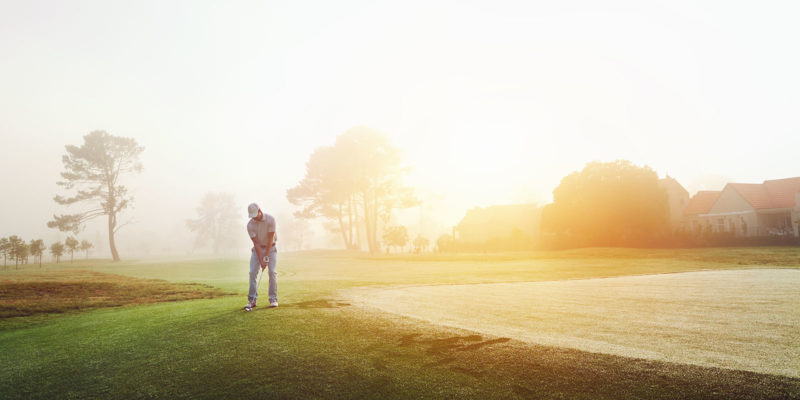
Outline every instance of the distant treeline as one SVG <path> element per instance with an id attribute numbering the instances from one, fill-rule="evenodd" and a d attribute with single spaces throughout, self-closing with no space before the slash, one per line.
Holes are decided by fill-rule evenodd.
<path id="1" fill-rule="evenodd" d="M 2 255 L 4 268 L 7 268 L 8 262 L 13 260 L 16 269 L 21 264 L 28 264 L 30 258 L 33 257 L 33 261 L 38 263 L 41 268 L 43 253 L 47 248 L 42 239 L 33 239 L 27 242 L 15 235 L 11 235 L 13 236 L 0 238 L 0 255 Z M 85 240 L 80 241 L 73 237 L 69 237 L 63 242 L 56 242 L 51 244 L 49 248 L 50 254 L 56 259 L 56 263 L 60 262 L 60 258 L 66 252 L 70 252 L 70 262 L 72 262 L 76 250 L 85 251 L 87 259 L 89 249 L 93 248 L 93 244 Z"/>
<path id="2" fill-rule="evenodd" d="M 437 241 L 436 250 L 443 252 L 485 252 L 564 249 L 586 247 L 636 247 L 649 248 L 731 246 L 798 245 L 800 241 L 792 235 L 749 237 L 741 237 L 729 232 L 715 232 L 708 230 L 695 233 L 678 230 L 673 231 L 670 221 L 668 193 L 659 184 L 658 175 L 650 168 L 637 166 L 628 161 L 620 160 L 612 162 L 592 162 L 587 164 L 583 170 L 574 172 L 563 179 L 553 192 L 553 202 L 542 208 L 541 219 L 533 224 L 539 227 L 538 236 L 534 238 L 519 229 L 507 228 L 507 232 L 480 242 L 463 240 L 453 235 L 442 235 Z M 485 229 L 494 228 L 489 222 Z"/>

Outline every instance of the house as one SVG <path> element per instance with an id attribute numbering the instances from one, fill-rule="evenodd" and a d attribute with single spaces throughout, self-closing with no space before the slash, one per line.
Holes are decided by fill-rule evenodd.
<path id="1" fill-rule="evenodd" d="M 697 234 L 711 231 L 711 219 L 705 216 L 710 212 L 712 207 L 720 195 L 721 191 L 698 191 L 689 201 L 686 207 L 683 211 L 683 220 L 681 225 L 684 231 L 691 232 Z"/>
<path id="2" fill-rule="evenodd" d="M 484 243 L 491 239 L 511 238 L 516 230 L 520 231 L 534 240 L 538 235 L 541 210 L 536 204 L 519 204 L 517 205 L 501 205 L 482 208 L 478 207 L 468 210 L 465 216 L 454 229 L 455 239 L 467 243 Z"/>
<path id="3" fill-rule="evenodd" d="M 698 192 L 690 201 L 684 212 L 684 225 L 696 232 L 698 228 L 713 232 L 729 232 L 737 236 L 782 236 L 787 235 L 800 236 L 798 226 L 800 218 L 800 177 L 765 181 L 759 184 L 737 183 L 729 183 L 719 192 Z"/>
<path id="4" fill-rule="evenodd" d="M 672 232 L 682 227 L 683 219 L 683 212 L 686 208 L 690 200 L 689 192 L 675 179 L 667 175 L 667 177 L 659 180 L 658 185 L 666 191 L 668 198 L 669 217 L 671 229 Z"/>

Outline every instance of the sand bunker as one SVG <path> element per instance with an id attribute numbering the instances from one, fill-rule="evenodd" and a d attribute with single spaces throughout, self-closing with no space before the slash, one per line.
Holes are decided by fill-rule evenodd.
<path id="1" fill-rule="evenodd" d="M 454 327 L 541 344 L 633 357 L 800 377 L 800 269 L 761 269 L 757 270 L 713 271 L 567 281 L 425 286 L 360 290 L 344 293 L 354 304 L 375 307 L 384 311 Z"/>

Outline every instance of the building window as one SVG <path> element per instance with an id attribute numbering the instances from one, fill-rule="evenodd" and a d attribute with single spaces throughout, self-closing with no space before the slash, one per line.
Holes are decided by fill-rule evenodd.
<path id="1" fill-rule="evenodd" d="M 725 230 L 725 221 L 723 218 L 719 218 L 718 220 L 717 227 L 717 232 L 724 232 Z"/>

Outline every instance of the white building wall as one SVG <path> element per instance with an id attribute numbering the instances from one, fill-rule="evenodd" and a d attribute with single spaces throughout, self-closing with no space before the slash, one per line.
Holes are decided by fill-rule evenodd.
<path id="1" fill-rule="evenodd" d="M 754 208 L 735 190 L 726 185 L 719 197 L 705 218 L 711 222 L 714 232 L 731 232 L 739 236 L 754 236 L 758 235 L 759 229 L 759 219 Z"/>

